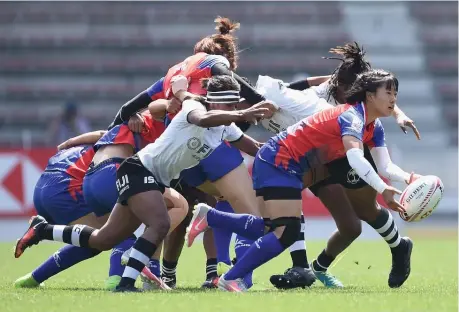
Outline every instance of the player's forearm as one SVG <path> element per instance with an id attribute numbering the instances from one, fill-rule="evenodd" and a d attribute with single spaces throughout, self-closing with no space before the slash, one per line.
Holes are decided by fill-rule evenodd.
<path id="1" fill-rule="evenodd" d="M 165 117 L 167 110 L 167 104 L 168 104 L 167 100 L 163 99 L 160 99 L 152 102 L 148 105 L 148 109 L 150 113 L 153 117 L 157 119 L 161 119 Z"/>
<path id="2" fill-rule="evenodd" d="M 312 86 L 317 86 L 330 79 L 331 76 L 317 76 L 313 77 L 309 77 L 306 79 L 299 80 L 288 84 L 288 88 L 301 91 L 307 89 Z"/>
<path id="3" fill-rule="evenodd" d="M 387 178 L 392 181 L 409 183 L 408 182 L 410 178 L 410 174 L 406 172 L 399 167 L 391 161 L 389 153 L 387 147 L 376 147 L 371 150 L 372 156 L 377 168 L 379 173 L 383 176 Z"/>
<path id="4" fill-rule="evenodd" d="M 361 178 L 379 193 L 382 193 L 388 186 L 379 176 L 368 161 L 364 158 L 364 154 L 362 150 L 358 148 L 352 148 L 345 152 L 350 165 Z"/>
<path id="5" fill-rule="evenodd" d="M 243 121 L 243 114 L 239 111 L 229 111 L 215 110 L 211 110 L 201 115 L 195 120 L 190 122 L 197 125 L 197 126 L 206 128 L 209 127 L 215 127 L 223 125 L 229 126 L 231 123 L 236 122 Z"/>
<path id="6" fill-rule="evenodd" d="M 255 157 L 256 154 L 263 144 L 259 142 L 247 135 L 242 135 L 240 139 L 236 141 L 230 142 L 233 145 L 241 151 L 251 156 Z"/>
<path id="7" fill-rule="evenodd" d="M 143 91 L 137 95 L 137 96 L 130 100 L 122 106 L 116 115 L 114 120 L 108 128 L 109 130 L 115 126 L 129 120 L 129 118 L 139 111 L 148 107 L 148 106 L 151 101 L 151 99 L 147 92 L 148 91 Z"/>
<path id="8" fill-rule="evenodd" d="M 99 130 L 97 131 L 96 131 L 85 133 L 75 137 L 69 139 L 58 146 L 58 150 L 66 149 L 69 148 L 80 145 L 91 145 L 96 143 L 96 142 L 107 132 L 103 130 Z"/>

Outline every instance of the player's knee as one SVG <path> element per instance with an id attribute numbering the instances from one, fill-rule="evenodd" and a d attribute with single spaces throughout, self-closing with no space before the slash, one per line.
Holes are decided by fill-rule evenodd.
<path id="1" fill-rule="evenodd" d="M 162 220 L 157 220 L 156 224 L 153 227 L 155 230 L 160 241 L 162 241 L 167 235 L 170 229 L 171 225 L 171 221 L 168 215 L 166 215 L 168 216 L 160 219 Z"/>
<path id="2" fill-rule="evenodd" d="M 271 229 L 279 239 L 279 241 L 284 248 L 287 248 L 297 241 L 299 234 L 301 230 L 301 223 L 300 218 L 296 217 L 285 217 L 281 218 L 273 219 L 270 221 Z"/>
<path id="3" fill-rule="evenodd" d="M 114 236 L 109 235 L 105 235 L 104 231 L 96 230 L 91 234 L 90 243 L 90 247 L 102 251 L 106 251 L 112 249 L 118 242 L 114 240 Z"/>
<path id="4" fill-rule="evenodd" d="M 369 206 L 366 206 L 366 209 L 362 207 L 362 209 L 358 209 L 357 214 L 359 218 L 363 221 L 367 222 L 371 222 L 375 221 L 379 214 L 381 209 L 377 203 L 374 204 Z"/>

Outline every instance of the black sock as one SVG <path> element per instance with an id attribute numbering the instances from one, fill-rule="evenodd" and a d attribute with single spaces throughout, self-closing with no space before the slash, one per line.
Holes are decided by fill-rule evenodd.
<path id="1" fill-rule="evenodd" d="M 401 237 L 400 237 L 398 229 L 392 216 L 387 209 L 382 208 L 377 216 L 376 220 L 367 223 L 375 229 L 384 239 L 387 243 L 391 249 L 398 247 L 401 241 Z"/>
<path id="2" fill-rule="evenodd" d="M 49 240 L 57 241 L 73 245 L 79 247 L 83 247 L 90 248 L 89 244 L 89 240 L 92 234 L 95 230 L 94 228 L 84 225 L 78 225 L 80 224 L 70 226 L 58 225 L 52 225 L 46 224 L 40 231 L 40 235 L 42 239 Z"/>
<path id="3" fill-rule="evenodd" d="M 333 261 L 334 261 L 335 257 L 330 256 L 326 254 L 325 249 L 321 252 L 321 253 L 316 260 L 313 261 L 313 267 L 315 271 L 326 271 Z"/>
<path id="4" fill-rule="evenodd" d="M 206 266 L 206 280 L 210 280 L 210 279 L 218 276 L 217 273 L 217 259 L 215 258 L 209 258 L 211 259 L 207 259 Z"/>
<path id="5" fill-rule="evenodd" d="M 304 234 L 305 228 L 305 222 L 304 217 L 305 216 L 301 215 L 301 229 L 298 235 L 297 241 L 289 247 L 293 267 L 296 267 L 309 268 L 309 264 L 308 263 L 305 242 Z"/>
<path id="6" fill-rule="evenodd" d="M 137 278 L 140 274 L 144 267 L 148 265 L 150 260 L 157 248 L 157 246 L 149 241 L 141 237 L 139 237 L 134 244 L 132 248 L 130 253 L 128 262 L 126 266 L 121 280 L 118 286 L 134 286 L 135 282 Z"/>
<path id="7" fill-rule="evenodd" d="M 176 273 L 176 269 L 178 262 L 166 261 L 168 260 L 163 259 L 162 264 L 162 276 L 173 277 L 175 277 Z"/>

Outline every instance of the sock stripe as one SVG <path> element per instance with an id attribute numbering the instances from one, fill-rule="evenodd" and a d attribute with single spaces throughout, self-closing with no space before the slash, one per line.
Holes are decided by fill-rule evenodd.
<path id="1" fill-rule="evenodd" d="M 395 226 L 395 222 L 392 220 L 392 222 L 390 226 L 385 232 L 381 233 L 379 233 L 382 237 L 386 237 L 388 235 L 394 230 Z"/>
<path id="2" fill-rule="evenodd" d="M 80 247 L 80 236 L 82 232 L 85 227 L 84 225 L 74 225 L 71 232 L 71 244 L 75 246 Z"/>
<path id="3" fill-rule="evenodd" d="M 129 278 L 135 281 L 140 273 L 139 271 L 134 268 L 130 267 L 131 266 L 126 266 L 123 273 L 122 277 L 125 278 Z"/>
<path id="4" fill-rule="evenodd" d="M 319 263 L 318 259 L 316 259 L 315 262 L 317 265 L 325 270 L 329 269 L 328 268 L 328 266 L 324 266 Z"/>
<path id="5" fill-rule="evenodd" d="M 67 226 L 63 228 L 62 241 L 68 244 L 72 244 L 71 238 L 72 234 L 73 226 Z"/>
<path id="6" fill-rule="evenodd" d="M 142 263 L 146 266 L 149 265 L 150 259 L 150 258 L 141 252 L 137 250 L 134 248 L 132 248 L 129 257 L 130 255 L 130 258 L 137 260 Z"/>
<path id="7" fill-rule="evenodd" d="M 134 258 L 130 257 L 129 259 L 126 267 L 130 267 L 135 269 L 139 272 L 141 272 L 146 265 L 142 262 Z"/>
<path id="8" fill-rule="evenodd" d="M 375 230 L 380 234 L 386 232 L 389 228 L 393 222 L 393 219 L 390 213 L 387 213 L 387 217 L 388 216 L 386 223 L 380 228 Z"/>
<path id="9" fill-rule="evenodd" d="M 394 227 L 393 227 L 391 232 L 386 236 L 383 236 L 386 241 L 388 242 L 394 238 L 398 233 L 397 229 Z"/>
<path id="10" fill-rule="evenodd" d="M 289 251 L 292 252 L 300 250 L 304 250 L 306 249 L 305 246 L 304 240 L 299 240 L 301 241 L 297 241 L 294 243 L 289 247 Z"/>
<path id="11" fill-rule="evenodd" d="M 401 239 L 400 235 L 397 235 L 397 240 L 396 238 L 395 242 L 392 243 L 388 242 L 389 247 L 393 248 L 398 246 L 400 243 Z"/>
<path id="12" fill-rule="evenodd" d="M 66 226 L 62 225 L 54 225 L 52 230 L 53 238 L 54 241 L 63 241 L 63 233 Z"/>

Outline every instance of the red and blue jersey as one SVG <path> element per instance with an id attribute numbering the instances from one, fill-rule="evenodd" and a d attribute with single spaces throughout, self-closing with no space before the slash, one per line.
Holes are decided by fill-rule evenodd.
<path id="1" fill-rule="evenodd" d="M 182 75 L 188 78 L 189 84 L 188 91 L 193 94 L 202 95 L 206 95 L 206 90 L 201 87 L 201 79 L 205 78 L 209 78 L 212 76 L 211 71 L 212 67 L 217 64 L 223 64 L 229 68 L 229 62 L 224 56 L 218 55 L 211 55 L 204 53 L 197 53 L 185 59 L 184 61 L 173 66 L 169 69 L 165 77 L 160 79 L 147 89 L 148 94 L 152 100 L 161 99 L 169 99 L 172 97 L 171 88 L 171 79 L 176 76 Z M 171 120 L 175 115 L 168 113 L 166 119 Z"/>
<path id="2" fill-rule="evenodd" d="M 92 146 L 85 145 L 83 146 L 78 146 L 60 151 L 49 159 L 48 164 L 45 171 L 50 172 L 54 171 L 65 173 L 68 177 L 69 182 L 67 189 L 71 196 L 76 200 L 76 193 L 82 194 L 82 185 L 85 174 L 94 156 L 95 152 Z"/>
<path id="3" fill-rule="evenodd" d="M 127 122 L 114 127 L 103 136 L 94 146 L 95 152 L 101 147 L 107 145 L 127 144 L 132 146 L 135 152 L 137 152 L 148 144 L 153 142 L 165 131 L 165 127 L 163 122 L 153 119 L 148 111 L 144 111 L 142 115 L 145 121 L 143 129 L 141 133 L 133 133 L 129 128 Z"/>
<path id="4" fill-rule="evenodd" d="M 345 157 L 345 152 L 342 140 L 342 136 L 349 135 L 355 137 L 371 148 L 376 147 L 385 146 L 385 140 L 384 129 L 379 119 L 365 126 L 367 117 L 364 103 L 353 105 L 345 104 L 319 112 L 302 120 L 277 136 L 267 142 L 269 152 L 261 153 L 259 156 L 262 160 L 268 162 L 284 169 L 294 174 L 304 174 L 310 169 L 323 165 L 340 158 Z"/>

